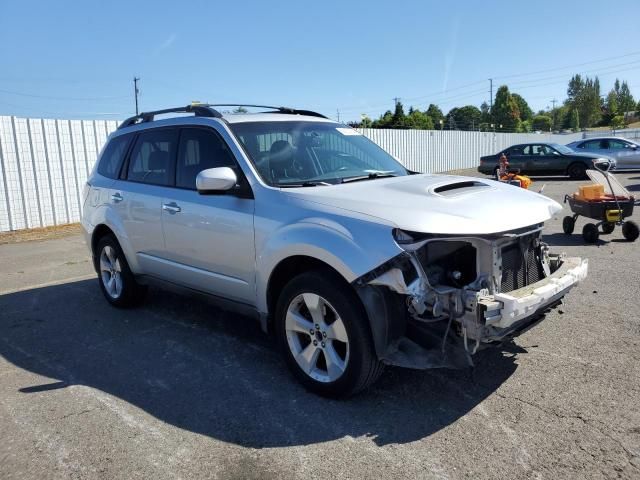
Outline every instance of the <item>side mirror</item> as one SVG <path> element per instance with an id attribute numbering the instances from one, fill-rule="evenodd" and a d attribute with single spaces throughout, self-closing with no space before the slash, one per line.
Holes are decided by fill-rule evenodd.
<path id="1" fill-rule="evenodd" d="M 611 167 L 611 162 L 607 159 L 603 158 L 600 158 L 593 160 L 593 164 L 596 169 L 603 172 L 607 172 Z"/>
<path id="2" fill-rule="evenodd" d="M 237 177 L 234 171 L 228 167 L 218 167 L 204 170 L 199 173 L 196 178 L 196 188 L 200 194 L 215 193 L 220 193 L 232 189 L 237 183 Z"/>

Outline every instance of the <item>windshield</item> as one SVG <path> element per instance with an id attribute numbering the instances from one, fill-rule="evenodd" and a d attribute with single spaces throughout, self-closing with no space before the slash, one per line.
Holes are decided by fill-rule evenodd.
<path id="1" fill-rule="evenodd" d="M 561 144 L 553 143 L 548 145 L 552 146 L 551 147 L 563 154 L 571 154 L 575 152 L 570 148 Z"/>
<path id="2" fill-rule="evenodd" d="M 408 175 L 407 170 L 390 155 L 374 143 L 353 129 L 336 123 L 293 121 L 279 121 L 275 122 L 245 122 L 230 124 L 230 128 L 242 144 L 261 177 L 270 186 L 310 186 L 341 183 L 350 179 L 369 179 L 381 177 Z"/>

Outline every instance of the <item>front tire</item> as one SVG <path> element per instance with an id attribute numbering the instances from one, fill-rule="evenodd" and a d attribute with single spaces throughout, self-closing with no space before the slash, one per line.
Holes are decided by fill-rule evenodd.
<path id="1" fill-rule="evenodd" d="M 582 179 L 586 178 L 586 166 L 581 163 L 575 163 L 570 165 L 567 172 L 570 178 L 575 180 Z"/>
<path id="2" fill-rule="evenodd" d="M 318 270 L 304 273 L 292 279 L 284 288 L 278 300 L 275 315 L 275 330 L 279 346 L 288 366 L 296 378 L 309 390 L 320 395 L 337 398 L 351 396 L 373 384 L 382 373 L 383 365 L 377 358 L 367 318 L 358 298 L 351 288 L 342 278 L 330 271 Z"/>
<path id="3" fill-rule="evenodd" d="M 96 268 L 101 291 L 109 303 L 120 308 L 125 308 L 138 305 L 143 300 L 147 290 L 145 286 L 139 285 L 129 267 L 124 254 L 116 238 L 112 235 L 106 235 L 99 240 L 96 250 Z"/>

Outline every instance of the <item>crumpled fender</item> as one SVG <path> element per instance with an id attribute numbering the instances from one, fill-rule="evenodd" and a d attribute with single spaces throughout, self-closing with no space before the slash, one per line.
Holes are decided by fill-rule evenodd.
<path id="1" fill-rule="evenodd" d="M 257 307 L 260 312 L 267 313 L 267 289 L 270 276 L 279 263 L 292 256 L 308 256 L 324 262 L 336 270 L 349 284 L 365 273 L 395 256 L 402 251 L 393 239 L 389 226 L 368 224 L 365 228 L 358 228 L 357 224 L 350 228 L 327 218 L 306 218 L 294 224 L 286 225 L 270 234 L 267 238 L 260 239 L 260 226 L 256 225 L 256 273 Z"/>

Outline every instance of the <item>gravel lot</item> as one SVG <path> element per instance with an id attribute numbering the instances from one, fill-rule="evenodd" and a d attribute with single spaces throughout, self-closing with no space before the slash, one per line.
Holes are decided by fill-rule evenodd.
<path id="1" fill-rule="evenodd" d="M 413 371 L 390 368 L 372 390 L 346 402 L 331 401 L 308 394 L 292 379 L 267 336 L 250 320 L 221 311 L 202 299 L 153 290 L 143 308 L 127 311 L 112 309 L 101 296 L 82 239 L 76 234 L 50 240 L 0 245 L 0 478 L 434 478 L 640 478 L 640 242 L 624 243 L 619 229 L 593 246 L 584 246 L 580 234 L 568 237 L 561 233 L 562 213 L 546 225 L 546 240 L 557 250 L 590 258 L 590 277 L 567 297 L 564 305 L 547 316 L 546 320 L 505 347 L 480 352 L 476 368 L 460 371 Z M 546 183 L 545 194 L 560 200 L 580 183 L 557 179 L 535 179 L 534 189 Z M 640 173 L 617 176 L 633 190 L 640 193 Z M 633 217 L 640 222 L 640 207 Z"/>

